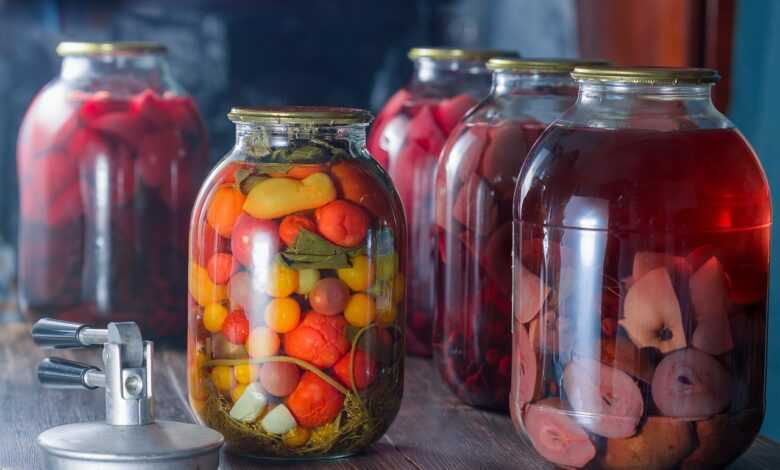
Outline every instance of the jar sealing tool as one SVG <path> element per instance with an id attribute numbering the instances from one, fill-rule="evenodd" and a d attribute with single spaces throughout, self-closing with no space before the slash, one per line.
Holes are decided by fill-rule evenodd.
<path id="1" fill-rule="evenodd" d="M 139 327 L 133 322 L 110 322 L 106 329 L 97 329 L 81 324 L 44 318 L 33 324 L 32 337 L 36 344 L 45 348 L 68 349 L 103 345 L 104 371 L 90 365 L 55 357 L 43 359 L 37 368 L 38 379 L 43 386 L 52 388 L 93 390 L 99 387 L 105 387 L 106 421 L 67 424 L 46 430 L 38 436 L 37 443 L 45 451 L 47 468 L 56 469 L 136 469 L 142 466 L 146 469 L 217 469 L 219 464 L 219 452 L 224 440 L 220 433 L 199 425 L 172 421 L 154 420 L 153 369 L 153 342 L 143 340 Z"/>

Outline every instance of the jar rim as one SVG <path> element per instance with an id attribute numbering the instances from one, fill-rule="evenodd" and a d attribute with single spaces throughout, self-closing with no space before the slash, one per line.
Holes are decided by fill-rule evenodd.
<path id="1" fill-rule="evenodd" d="M 157 54 L 167 52 L 167 48 L 164 44 L 156 42 L 129 41 L 123 42 L 84 42 L 67 41 L 60 42 L 56 48 L 56 53 L 61 56 L 80 56 L 101 55 L 124 54 L 134 55 L 135 54 Z"/>
<path id="2" fill-rule="evenodd" d="M 577 66 L 570 75 L 576 80 L 587 81 L 614 82 L 651 85 L 662 84 L 676 85 L 681 84 L 709 84 L 716 83 L 721 77 L 716 69 L 685 67 L 667 67 L 653 66 L 631 67 L 597 66 Z"/>
<path id="3" fill-rule="evenodd" d="M 454 48 L 432 47 L 416 47 L 410 49 L 407 55 L 409 59 L 414 60 L 422 58 L 426 58 L 436 60 L 465 60 L 486 61 L 494 57 L 518 57 L 519 55 L 516 51 L 496 49 L 472 49 Z"/>
<path id="4" fill-rule="evenodd" d="M 333 126 L 341 125 L 364 124 L 370 123 L 374 116 L 368 111 L 360 108 L 313 106 L 257 106 L 245 107 L 232 107 L 227 116 L 233 123 L 288 124 L 303 124 Z"/>
<path id="5" fill-rule="evenodd" d="M 571 73 L 576 67 L 605 66 L 611 65 L 608 61 L 599 59 L 578 59 L 556 58 L 516 58 L 496 57 L 488 60 L 487 65 L 488 69 L 494 71 L 513 71 L 533 73 Z"/>

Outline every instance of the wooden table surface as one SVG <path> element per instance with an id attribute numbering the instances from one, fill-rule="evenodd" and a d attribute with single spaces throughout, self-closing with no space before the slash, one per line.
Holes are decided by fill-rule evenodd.
<path id="1" fill-rule="evenodd" d="M 401 412 L 386 435 L 366 452 L 348 459 L 301 463 L 300 468 L 355 469 L 525 469 L 530 470 L 554 468 L 537 459 L 528 441 L 516 434 L 509 417 L 471 408 L 458 402 L 441 382 L 429 361 L 412 358 L 407 363 L 406 385 Z M 39 350 L 32 342 L 29 335 L 30 325 L 23 323 L 0 324 L 0 469 L 42 469 L 42 454 L 35 444 L 37 433 L 59 424 L 104 419 L 104 404 L 102 391 L 63 391 L 42 389 L 37 383 L 34 370 L 38 361 L 52 352 Z M 186 400 L 185 371 L 185 352 L 169 347 L 157 347 L 155 377 L 157 418 L 194 422 Z M 745 455 L 729 468 L 736 470 L 780 470 L 780 444 L 761 436 Z M 223 453 L 221 469 L 288 468 L 292 465 L 254 461 Z M 98 350 L 58 351 L 56 355 L 100 366 Z"/>

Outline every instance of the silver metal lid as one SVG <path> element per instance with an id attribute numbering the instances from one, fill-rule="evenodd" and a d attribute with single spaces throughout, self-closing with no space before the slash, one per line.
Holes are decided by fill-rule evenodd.
<path id="1" fill-rule="evenodd" d="M 219 465 L 219 452 L 224 440 L 220 433 L 199 425 L 168 421 L 155 421 L 152 374 L 153 362 L 153 343 L 143 340 L 136 324 L 130 322 L 110 323 L 105 330 L 95 329 L 79 324 L 43 318 L 33 326 L 32 335 L 36 343 L 42 347 L 73 348 L 103 345 L 104 372 L 93 366 L 57 358 L 46 358 L 38 365 L 38 378 L 42 385 L 54 388 L 105 388 L 107 422 L 93 422 L 66 424 L 45 431 L 38 436 L 37 443 L 46 452 L 47 468 L 71 470 L 82 469 L 217 469 Z"/>

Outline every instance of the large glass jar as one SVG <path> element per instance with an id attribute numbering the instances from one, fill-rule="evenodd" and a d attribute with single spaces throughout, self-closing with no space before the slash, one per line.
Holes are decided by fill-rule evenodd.
<path id="1" fill-rule="evenodd" d="M 206 131 L 193 101 L 171 77 L 162 45 L 149 43 L 61 43 L 56 51 L 63 57 L 61 73 L 36 96 L 24 118 L 18 138 L 17 161 L 20 191 L 19 282 L 21 310 L 33 319 L 44 316 L 100 324 L 110 321 L 135 321 L 151 337 L 180 336 L 186 321 L 186 275 L 181 268 L 187 258 L 187 230 L 194 196 L 206 168 L 208 153 Z"/>
<path id="2" fill-rule="evenodd" d="M 437 254 L 434 261 L 436 273 L 436 309 L 433 344 L 435 362 L 444 380 L 459 398 L 471 405 L 500 410 L 507 410 L 510 385 L 511 345 L 511 293 L 512 203 L 516 178 L 527 153 L 546 126 L 575 101 L 577 86 L 569 74 L 577 62 L 554 60 L 491 59 L 487 67 L 494 71 L 492 93 L 458 125 L 447 141 L 436 171 L 435 194 L 435 226 Z"/>
<path id="3" fill-rule="evenodd" d="M 409 310 L 407 349 L 412 355 L 431 356 L 431 339 L 434 307 L 433 268 L 435 245 L 432 228 L 433 212 L 433 172 L 445 141 L 463 115 L 489 93 L 492 73 L 485 66 L 487 59 L 496 56 L 511 56 L 517 54 L 507 51 L 416 48 L 409 51 L 409 58 L 414 61 L 414 74 L 409 84 L 391 97 L 378 116 L 368 137 L 368 150 L 386 168 L 398 190 L 409 222 L 410 251 Z"/>
<path id="4" fill-rule="evenodd" d="M 648 68 L 625 69 L 577 68 L 572 75 L 581 82 L 577 103 L 545 132 L 527 159 L 517 185 L 514 260 L 514 355 L 511 408 L 515 421 L 544 459 L 559 466 L 616 469 L 722 468 L 747 449 L 759 430 L 764 412 L 767 303 L 771 209 L 767 182 L 759 161 L 746 140 L 712 104 L 709 92 L 718 75 L 713 70 Z"/>
<path id="5" fill-rule="evenodd" d="M 231 451 L 255 457 L 299 459 L 344 456 L 362 450 L 381 437 L 399 411 L 403 385 L 405 303 L 404 299 L 405 221 L 401 203 L 389 179 L 365 149 L 365 135 L 371 114 L 361 110 L 342 108 L 288 108 L 234 108 L 228 117 L 237 125 L 237 144 L 212 172 L 200 193 L 194 211 L 190 236 L 188 373 L 190 403 L 203 423 L 223 433 Z"/>

